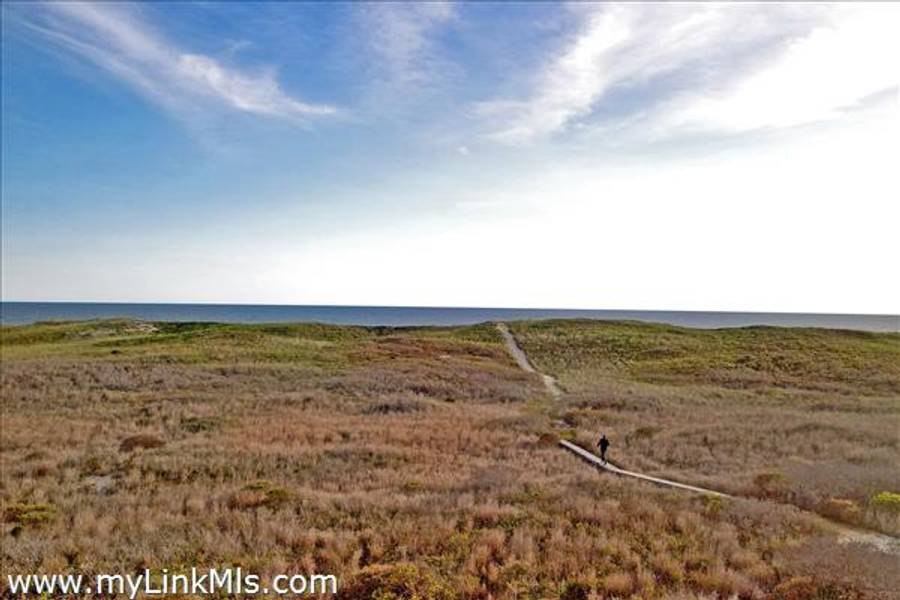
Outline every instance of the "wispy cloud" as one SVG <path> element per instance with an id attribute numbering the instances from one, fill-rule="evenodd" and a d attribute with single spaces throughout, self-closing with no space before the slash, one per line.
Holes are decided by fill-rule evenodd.
<path id="1" fill-rule="evenodd" d="M 576 8 L 583 24 L 535 74 L 528 98 L 492 100 L 475 105 L 476 113 L 486 121 L 490 140 L 512 143 L 528 142 L 588 124 L 609 130 L 651 123 L 654 136 L 690 129 L 725 132 L 764 127 L 778 127 L 826 117 L 896 82 L 896 68 L 891 63 L 896 54 L 897 7 L 868 6 L 860 8 L 820 5 L 706 4 L 666 5 L 628 3 Z"/>
<path id="2" fill-rule="evenodd" d="M 690 93 L 676 100 L 660 121 L 665 129 L 735 132 L 772 128 L 782 128 L 835 119 L 890 90 L 896 96 L 900 82 L 897 58 L 900 54 L 900 6 L 886 4 L 860 9 L 851 6 L 839 7 L 827 20 L 786 45 L 783 52 L 721 92 Z"/>
<path id="3" fill-rule="evenodd" d="M 425 2 L 421 3 L 380 3 L 360 5 L 361 22 L 368 47 L 377 59 L 376 69 L 382 73 L 381 78 L 383 83 L 404 91 L 420 87 L 434 80 L 443 62 L 435 48 L 433 37 L 440 27 L 452 20 L 455 14 L 454 7 L 450 2 Z"/>
<path id="4" fill-rule="evenodd" d="M 503 124 L 501 128 L 491 133 L 492 138 L 502 141 L 518 142 L 557 131 L 574 119 L 587 113 L 613 81 L 609 71 L 610 50 L 622 45 L 632 34 L 627 23 L 622 20 L 618 10 L 597 12 L 589 17 L 587 25 L 548 66 L 544 67 L 538 76 L 533 96 L 525 101 L 493 101 L 481 103 L 477 109 L 483 115 L 495 118 Z"/>
<path id="5" fill-rule="evenodd" d="M 334 115 L 339 111 L 333 106 L 303 102 L 284 91 L 271 68 L 252 72 L 224 65 L 212 57 L 190 51 L 172 42 L 154 28 L 136 7 L 121 4 L 60 2 L 33 6 L 29 13 L 29 25 L 68 52 L 88 60 L 116 77 L 147 98 L 182 117 L 189 117 L 213 109 L 234 111 L 304 123 L 313 118 Z"/>

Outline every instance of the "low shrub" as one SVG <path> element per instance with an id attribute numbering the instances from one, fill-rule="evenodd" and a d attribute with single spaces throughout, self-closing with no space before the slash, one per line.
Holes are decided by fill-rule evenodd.
<path id="1" fill-rule="evenodd" d="M 578 582 L 570 582 L 566 584 L 563 592 L 560 596 L 560 600 L 587 600 L 590 598 L 591 590 L 590 586 L 584 583 Z"/>
<path id="2" fill-rule="evenodd" d="M 7 507 L 4 513 L 4 521 L 21 525 L 39 525 L 51 521 L 55 516 L 57 511 L 55 506 L 44 503 L 30 504 L 24 503 L 17 503 Z"/>
<path id="3" fill-rule="evenodd" d="M 545 432 L 539 435 L 538 442 L 538 446 L 545 447 L 549 447 L 557 445 L 559 438 L 556 434 Z"/>
<path id="4" fill-rule="evenodd" d="M 410 398 L 401 397 L 386 400 L 368 406 L 363 410 L 363 414 L 372 415 L 406 414 L 421 411 L 426 408 L 426 404 L 419 399 L 414 397 Z"/>
<path id="5" fill-rule="evenodd" d="M 844 522 L 855 522 L 859 520 L 861 512 L 856 503 L 849 499 L 829 498 L 820 505 L 820 512 L 827 517 Z"/>
<path id="6" fill-rule="evenodd" d="M 291 491 L 264 480 L 260 480 L 248 484 L 230 496 L 227 503 L 230 509 L 254 509 L 262 507 L 276 510 L 284 506 L 292 499 Z"/>
<path id="7" fill-rule="evenodd" d="M 649 439 L 651 438 L 661 431 L 661 427 L 653 426 L 641 426 L 636 429 L 633 433 L 631 437 L 635 439 Z"/>
<path id="8" fill-rule="evenodd" d="M 407 493 L 417 493 L 422 492 L 425 488 L 424 484 L 418 480 L 408 480 L 403 483 L 401 487 L 402 490 Z"/>
<path id="9" fill-rule="evenodd" d="M 861 593 L 836 583 L 817 581 L 812 577 L 806 576 L 795 576 L 779 584 L 774 588 L 772 596 L 776 600 L 855 600 L 865 597 Z"/>
<path id="10" fill-rule="evenodd" d="M 190 433 L 199 433 L 213 431 L 219 427 L 219 420 L 212 417 L 189 417 L 181 420 L 181 428 Z"/>
<path id="11" fill-rule="evenodd" d="M 667 554 L 659 554 L 652 557 L 650 561 L 650 565 L 658 580 L 665 585 L 679 585 L 684 579 L 684 569 L 681 563 L 673 557 Z"/>
<path id="12" fill-rule="evenodd" d="M 884 491 L 874 495 L 870 498 L 867 509 L 865 512 L 865 517 L 867 524 L 891 535 L 896 535 L 900 534 L 900 494 L 891 492 Z"/>
<path id="13" fill-rule="evenodd" d="M 634 589 L 634 580 L 631 574 L 622 572 L 608 575 L 602 579 L 602 585 L 603 589 L 610 594 L 621 596 L 627 596 L 631 595 Z"/>
<path id="14" fill-rule="evenodd" d="M 363 569 L 349 579 L 339 591 L 337 598 L 341 600 L 451 600 L 458 597 L 457 593 L 438 579 L 435 575 L 425 568 L 409 563 L 401 563 L 392 565 L 373 565 Z"/>
<path id="15" fill-rule="evenodd" d="M 149 434 L 140 434 L 123 439 L 120 445 L 120 451 L 125 452 L 130 452 L 138 448 L 149 449 L 158 448 L 163 446 L 167 443 L 157 436 Z"/>
<path id="16" fill-rule="evenodd" d="M 788 483 L 788 479 L 784 474 L 777 472 L 763 472 L 755 476 L 753 481 L 761 496 L 765 498 L 775 498 L 782 494 L 786 488 Z"/>
<path id="17" fill-rule="evenodd" d="M 871 505 L 875 508 L 898 514 L 900 514 L 900 493 L 896 493 L 885 491 L 873 495 L 870 501 Z"/>

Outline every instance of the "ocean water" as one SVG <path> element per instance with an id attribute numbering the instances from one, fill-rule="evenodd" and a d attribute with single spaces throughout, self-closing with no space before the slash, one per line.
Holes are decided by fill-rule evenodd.
<path id="1" fill-rule="evenodd" d="M 714 328 L 765 325 L 796 327 L 815 327 L 900 332 L 900 315 L 874 315 L 718 312 L 535 309 L 331 306 L 193 304 L 88 303 L 2 302 L 0 306 L 0 322 L 7 326 L 54 320 L 80 320 L 125 317 L 158 321 L 204 321 L 236 323 L 303 322 L 319 322 L 332 324 L 402 326 L 429 325 L 464 325 L 488 321 L 559 318 L 582 318 L 612 320 L 632 320 L 664 323 L 697 328 Z"/>

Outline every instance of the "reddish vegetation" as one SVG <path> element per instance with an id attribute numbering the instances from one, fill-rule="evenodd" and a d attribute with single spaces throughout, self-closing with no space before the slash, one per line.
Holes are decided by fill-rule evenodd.
<path id="1" fill-rule="evenodd" d="M 139 448 L 158 448 L 165 445 L 165 441 L 154 435 L 148 434 L 137 434 L 139 435 L 130 436 L 124 439 L 118 448 L 123 452 L 130 452 Z"/>
<path id="2" fill-rule="evenodd" d="M 320 326 L 239 326 L 99 323 L 36 326 L 3 330 L 3 424 L 0 446 L 3 573 L 111 572 L 235 564 L 263 575 L 318 572 L 338 574 L 342 598 L 538 598 L 891 597 L 897 575 L 863 550 L 820 536 L 820 522 L 785 502 L 808 502 L 797 490 L 804 464 L 756 462 L 747 430 L 763 426 L 755 440 L 804 440 L 785 450 L 807 457 L 805 444 L 822 444 L 833 461 L 848 465 L 835 471 L 842 485 L 823 500 L 822 512 L 867 511 L 856 494 L 884 474 L 888 483 L 895 472 L 877 462 L 897 452 L 883 438 L 897 414 L 890 398 L 828 395 L 753 397 L 705 382 L 702 388 L 612 378 L 604 366 L 555 371 L 570 394 L 552 402 L 536 376 L 523 373 L 511 362 L 493 328 L 374 330 Z M 751 498 L 730 500 L 708 499 L 596 473 L 554 445 L 558 436 L 581 436 L 586 442 L 602 427 L 612 435 L 614 452 L 633 467 L 723 487 Z M 541 368 L 555 365 L 525 336 L 524 344 Z M 861 432 L 841 443 L 827 426 Z M 817 477 L 825 472 L 814 462 L 806 465 Z M 804 491 L 819 499 L 817 483 Z M 873 394 L 889 382 L 863 388 Z"/>

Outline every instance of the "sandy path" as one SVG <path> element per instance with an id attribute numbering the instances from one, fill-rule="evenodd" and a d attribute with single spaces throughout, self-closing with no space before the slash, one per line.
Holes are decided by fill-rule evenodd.
<path id="1" fill-rule="evenodd" d="M 497 327 L 501 334 L 506 344 L 507 349 L 520 368 L 528 372 L 538 374 L 542 379 L 545 386 L 555 399 L 562 395 L 562 391 L 553 377 L 549 375 L 541 373 L 535 369 L 524 352 L 518 344 L 509 329 L 505 323 L 498 323 Z"/>
<path id="2" fill-rule="evenodd" d="M 662 485 L 700 493 L 721 496 L 728 496 L 720 492 L 625 470 L 618 467 L 608 462 L 604 462 L 597 456 L 580 447 L 562 439 L 559 444 L 564 448 L 574 453 L 584 460 L 611 473 L 643 480 Z M 526 354 L 518 344 L 508 327 L 505 323 L 498 323 L 497 327 L 503 337 L 510 354 L 518 365 L 525 371 L 538 374 L 542 377 L 549 392 L 556 398 L 560 397 L 562 393 L 554 378 L 536 370 L 529 360 Z"/>

